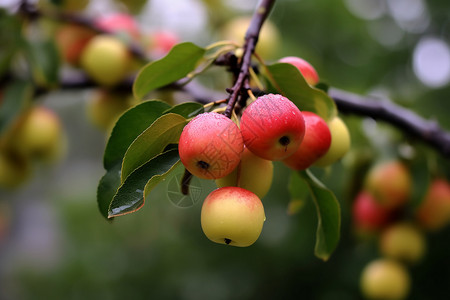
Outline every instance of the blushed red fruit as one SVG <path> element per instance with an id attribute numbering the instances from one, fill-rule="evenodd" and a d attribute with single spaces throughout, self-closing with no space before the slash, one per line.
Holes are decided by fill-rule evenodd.
<path id="1" fill-rule="evenodd" d="M 292 101 L 282 95 L 274 94 L 268 94 L 258 98 L 245 109 L 242 115 L 240 125 L 243 139 L 246 146 L 253 153 L 265 159 L 274 161 L 283 159 L 293 154 L 299 147 L 304 137 L 305 131 L 305 122 L 302 113 Z"/>
<path id="2" fill-rule="evenodd" d="M 421 226 L 430 230 L 439 230 L 450 223 L 450 183 L 444 179 L 439 178 L 434 180 L 431 184 L 421 204 L 416 211 L 416 218 Z"/>
<path id="3" fill-rule="evenodd" d="M 371 232 L 379 230 L 383 227 L 388 223 L 390 219 L 391 211 L 384 207 L 379 204 L 371 194 L 365 191 L 361 191 L 354 200 L 353 205 L 352 211 L 353 221 L 355 226 L 358 231 L 363 232 Z"/>
<path id="4" fill-rule="evenodd" d="M 326 154 L 331 144 L 331 134 L 327 123 L 319 116 L 314 113 L 307 111 L 302 112 L 305 122 L 305 134 L 302 142 L 296 152 L 282 161 L 282 162 L 292 169 L 297 170 L 303 170 L 309 168 L 316 160 Z"/>
<path id="5" fill-rule="evenodd" d="M 153 58 L 159 58 L 167 54 L 176 44 L 180 42 L 180 39 L 178 35 L 171 31 L 159 30 L 161 31 L 154 31 L 150 38 L 149 50 Z"/>
<path id="6" fill-rule="evenodd" d="M 366 189 L 374 196 L 381 205 L 393 209 L 397 208 L 405 204 L 408 200 L 410 196 L 412 185 L 412 181 L 410 173 L 407 168 L 402 162 L 395 160 L 376 164 L 369 172 L 366 177 L 365 184 Z"/>
<path id="7" fill-rule="evenodd" d="M 140 35 L 140 31 L 138 25 L 132 16 L 124 13 L 115 13 L 101 16 L 95 20 L 95 24 L 98 28 L 103 30 L 109 33 L 116 34 L 125 34 L 134 39 L 139 39 Z"/>
<path id="8" fill-rule="evenodd" d="M 257 240 L 260 235 L 265 219 L 264 207 L 260 199 L 253 193 L 245 189 L 238 187 L 224 187 L 215 190 L 208 195 L 203 204 L 201 212 L 201 223 L 202 229 L 206 236 L 212 241 L 218 243 L 241 247 L 251 246 Z"/>
<path id="9" fill-rule="evenodd" d="M 73 24 L 63 24 L 58 30 L 55 38 L 57 46 L 62 57 L 68 63 L 73 65 L 77 65 L 79 61 L 82 52 L 85 47 L 91 39 L 95 36 L 95 32 L 88 28 L 79 25 Z"/>
<path id="10" fill-rule="evenodd" d="M 317 72 L 313 66 L 309 63 L 303 59 L 298 57 L 292 56 L 288 56 L 279 60 L 280 63 L 287 63 L 291 64 L 296 67 L 301 73 L 309 85 L 316 85 L 319 81 L 319 77 Z"/>
<path id="11" fill-rule="evenodd" d="M 236 168 L 240 161 L 244 146 L 242 136 L 239 129 L 235 123 L 230 119 L 221 114 L 212 112 L 198 115 L 187 124 L 183 130 L 179 142 L 179 152 L 180 158 L 185 168 L 195 176 L 206 179 L 217 179 L 226 176 Z"/>

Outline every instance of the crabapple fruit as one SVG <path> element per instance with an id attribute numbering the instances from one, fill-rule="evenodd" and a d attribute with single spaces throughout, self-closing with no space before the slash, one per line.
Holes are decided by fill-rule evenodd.
<path id="1" fill-rule="evenodd" d="M 187 170 L 196 176 L 205 179 L 217 179 L 225 176 L 232 172 L 239 164 L 244 147 L 242 136 L 238 127 L 232 120 L 219 113 L 212 112 L 201 114 L 192 119 L 184 128 L 180 137 L 179 144 L 179 153 L 181 161 Z"/>
<path id="2" fill-rule="evenodd" d="M 89 41 L 82 53 L 80 63 L 83 68 L 92 79 L 98 83 L 105 86 L 113 86 L 122 80 L 128 72 L 131 58 L 126 45 L 114 36 L 106 35 L 98 35 Z"/>
<path id="3" fill-rule="evenodd" d="M 284 96 L 276 94 L 268 94 L 260 97 L 249 105 L 244 111 L 241 118 L 240 126 L 244 143 L 249 150 L 262 158 L 273 161 L 277 160 L 281 160 L 293 154 L 299 147 L 303 139 L 305 132 L 305 121 L 301 112 L 294 103 Z"/>
<path id="4" fill-rule="evenodd" d="M 365 191 L 360 191 L 355 198 L 353 202 L 352 213 L 354 225 L 356 230 L 360 232 L 371 232 L 376 231 L 380 229 L 387 224 L 390 219 L 391 211 L 384 207 L 379 204 L 373 196 L 369 193 Z"/>
<path id="5" fill-rule="evenodd" d="M 94 31 L 88 28 L 79 25 L 73 24 L 63 24 L 58 30 L 55 37 L 56 43 L 60 54 L 64 61 L 72 65 L 78 65 L 81 54 L 85 47 L 89 42 L 95 35 Z"/>
<path id="6" fill-rule="evenodd" d="M 365 297 L 369 299 L 379 299 L 400 300 L 406 298 L 410 289 L 410 276 L 406 268 L 402 264 L 390 259 L 381 258 L 373 261 L 364 267 L 361 276 L 360 283 L 361 289 Z"/>
<path id="7" fill-rule="evenodd" d="M 286 56 L 288 57 L 284 57 L 279 60 L 280 63 L 288 63 L 296 67 L 300 72 L 308 84 L 313 86 L 317 84 L 319 81 L 319 77 L 317 72 L 311 64 L 305 60 L 301 58 L 293 56 Z"/>
<path id="8" fill-rule="evenodd" d="M 303 170 L 309 168 L 313 163 L 327 152 L 331 144 L 331 134 L 327 124 L 322 118 L 314 113 L 307 111 L 302 112 L 305 122 L 305 134 L 303 140 L 298 149 L 295 153 L 283 160 L 283 163 L 292 169 L 297 170 Z"/>
<path id="9" fill-rule="evenodd" d="M 201 226 L 204 233 L 210 240 L 217 243 L 243 247 L 250 246 L 257 240 L 260 235 L 265 219 L 264 207 L 260 199 L 253 193 L 245 189 L 238 187 L 222 187 L 211 192 L 204 201 L 201 211 Z"/>
<path id="10" fill-rule="evenodd" d="M 224 177 L 217 179 L 216 183 L 218 187 L 233 186 L 237 186 L 248 190 L 256 194 L 261 199 L 266 195 L 270 188 L 273 178 L 273 165 L 272 161 L 266 160 L 255 155 L 244 146 L 240 164 L 231 173 Z"/>
<path id="11" fill-rule="evenodd" d="M 326 153 L 314 163 L 315 166 L 324 167 L 328 166 L 334 163 L 340 159 L 349 151 L 351 142 L 350 134 L 348 129 L 346 125 L 340 117 L 336 116 L 331 120 L 327 123 L 330 130 L 331 136 L 331 143 L 330 147 Z"/>
<path id="12" fill-rule="evenodd" d="M 137 40 L 140 36 L 140 31 L 138 25 L 135 20 L 131 15 L 124 13 L 113 13 L 98 17 L 95 21 L 95 25 L 99 28 L 103 30 L 108 33 L 121 35 L 125 35 L 130 38 Z"/>
<path id="13" fill-rule="evenodd" d="M 23 156 L 48 162 L 54 161 L 63 155 L 65 138 L 61 122 L 58 116 L 51 110 L 41 106 L 33 108 L 20 119 L 14 132 L 13 140 L 12 142 L 15 150 Z"/>
<path id="14" fill-rule="evenodd" d="M 278 28 L 270 20 L 266 20 L 261 30 L 255 52 L 262 57 L 267 59 L 272 57 L 278 52 L 281 38 Z M 245 16 L 232 19 L 226 23 L 222 29 L 221 36 L 222 34 L 223 39 L 230 40 L 240 44 L 244 42 L 244 38 L 252 18 Z"/>
<path id="15" fill-rule="evenodd" d="M 103 89 L 95 90 L 93 96 L 89 100 L 86 107 L 87 111 L 87 115 L 90 121 L 99 128 L 105 131 L 111 130 L 111 128 L 121 115 L 128 109 L 134 106 L 138 102 L 133 97 L 125 93 L 118 93 Z"/>
<path id="16" fill-rule="evenodd" d="M 160 30 L 152 33 L 149 39 L 149 43 L 148 48 L 151 55 L 154 59 L 158 59 L 162 57 L 168 53 L 174 46 L 180 42 L 180 38 L 175 32 L 166 30 Z"/>
<path id="17" fill-rule="evenodd" d="M 405 204 L 409 198 L 412 186 L 412 180 L 409 172 L 406 166 L 402 162 L 395 160 L 375 164 L 375 166 L 370 169 L 366 176 L 364 185 L 367 191 L 373 194 L 373 195 L 380 204 L 386 207 L 393 209 L 397 208 Z"/>
<path id="18" fill-rule="evenodd" d="M 425 236 L 417 227 L 412 224 L 404 222 L 391 225 L 382 231 L 379 241 L 380 252 L 386 257 L 412 263 L 418 262 L 424 255 L 426 246 Z"/>
<path id="19" fill-rule="evenodd" d="M 430 230 L 438 230 L 449 224 L 450 220 L 450 183 L 444 179 L 439 178 L 432 181 L 424 198 L 416 211 L 415 216 L 419 224 L 424 228 Z"/>

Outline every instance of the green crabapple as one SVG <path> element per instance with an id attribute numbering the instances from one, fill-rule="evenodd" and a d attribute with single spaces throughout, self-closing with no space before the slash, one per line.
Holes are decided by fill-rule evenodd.
<path id="1" fill-rule="evenodd" d="M 361 289 L 365 297 L 369 299 L 401 300 L 406 298 L 410 290 L 411 281 L 410 276 L 406 268 L 400 263 L 394 260 L 384 258 L 380 258 L 369 263 L 363 270 L 361 275 L 360 284 Z"/>
<path id="2" fill-rule="evenodd" d="M 100 34 L 90 40 L 84 49 L 81 56 L 80 63 L 82 67 L 92 79 L 101 85 L 108 86 L 112 86 L 120 82 L 126 75 L 129 70 L 131 59 L 131 57 L 126 45 L 116 37 L 109 35 Z"/>
<path id="3" fill-rule="evenodd" d="M 270 188 L 273 178 L 273 162 L 259 157 L 254 154 L 245 147 L 244 149 L 240 163 L 232 172 L 226 176 L 215 180 L 218 187 L 231 186 L 237 186 L 248 190 L 256 194 L 261 199 L 266 195 Z"/>
<path id="4" fill-rule="evenodd" d="M 325 167 L 330 165 L 334 163 L 340 159 L 349 151 L 351 142 L 350 134 L 348 129 L 346 125 L 340 117 L 336 116 L 328 122 L 328 126 L 330 130 L 332 139 L 330 147 L 326 153 L 313 164 L 316 166 L 321 167 Z"/>
<path id="5" fill-rule="evenodd" d="M 426 243 L 424 234 L 419 228 L 411 223 L 404 222 L 400 222 L 391 225 L 383 230 L 380 236 L 379 243 L 380 252 L 386 257 L 410 263 L 416 263 L 424 256 L 426 249 Z"/>

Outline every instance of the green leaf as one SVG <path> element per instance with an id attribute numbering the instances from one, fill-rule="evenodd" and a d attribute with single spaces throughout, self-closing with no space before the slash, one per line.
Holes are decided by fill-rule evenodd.
<path id="1" fill-rule="evenodd" d="M 184 77 L 195 69 L 198 63 L 205 53 L 205 49 L 199 47 L 192 43 L 186 42 L 174 46 L 170 52 L 164 58 L 150 63 L 142 68 L 133 84 L 133 93 L 137 99 L 142 99 L 151 91 L 174 82 Z"/>
<path id="2" fill-rule="evenodd" d="M 8 30 L 0 30 L 0 39 L 1 43 L 0 52 L 0 78 L 5 72 L 9 71 L 11 60 L 23 41 L 21 31 L 22 25 L 20 19 L 18 15 L 12 15 L 4 10 L 0 8 L 0 28 Z"/>
<path id="3" fill-rule="evenodd" d="M 165 179 L 170 172 L 175 169 L 179 162 L 178 149 L 172 149 L 155 157 L 132 172 L 126 179 L 117 191 L 110 205 L 108 216 L 109 218 L 131 213 L 137 211 L 144 205 L 145 199 L 153 188 L 160 182 Z"/>
<path id="4" fill-rule="evenodd" d="M 414 158 L 414 163 L 410 167 L 410 172 L 412 179 L 413 184 L 412 189 L 412 193 L 410 203 L 413 210 L 417 209 L 425 198 L 427 192 L 431 183 L 431 175 L 429 163 L 427 157 L 417 155 L 415 159 Z"/>
<path id="5" fill-rule="evenodd" d="M 29 101 L 30 101 L 32 93 L 32 87 L 30 83 L 22 81 L 16 81 L 7 86 L 4 92 L 2 102 L 0 106 L 0 135 L 4 133 L 24 108 L 27 107 Z"/>
<path id="6" fill-rule="evenodd" d="M 186 119 L 191 118 L 195 116 L 204 112 L 204 108 L 202 104 L 195 102 L 186 102 L 175 106 L 165 111 L 164 114 L 170 113 L 174 113 L 182 116 L 186 118 Z"/>
<path id="7" fill-rule="evenodd" d="M 300 171 L 299 173 L 308 185 L 310 191 L 315 203 L 318 217 L 318 225 L 316 234 L 315 255 L 319 258 L 325 261 L 329 259 L 330 256 L 337 246 L 340 238 L 340 226 L 341 222 L 340 211 L 340 206 L 334 194 L 327 188 L 308 170 L 304 171 Z"/>
<path id="8" fill-rule="evenodd" d="M 28 44 L 26 48 L 26 54 L 30 64 L 32 72 L 33 78 L 37 84 L 47 87 L 53 87 L 57 85 L 59 78 L 60 57 L 54 41 L 49 40 L 47 41 L 34 41 Z"/>
<path id="9" fill-rule="evenodd" d="M 337 110 L 334 101 L 324 92 L 308 85 L 298 69 L 290 64 L 284 63 L 278 63 L 267 66 L 267 71 L 265 75 L 274 89 L 270 92 L 276 93 L 280 93 L 288 98 L 298 106 L 300 110 L 304 110 L 313 112 L 317 114 L 327 121 L 337 115 Z"/>
<path id="10" fill-rule="evenodd" d="M 124 113 L 116 123 L 113 129 L 105 150 L 103 162 L 105 170 L 108 170 L 115 166 L 118 162 L 121 164 L 126 151 L 132 142 L 149 126 L 166 111 L 170 108 L 170 105 L 162 101 L 150 100 L 142 103 L 130 109 Z"/>
<path id="11" fill-rule="evenodd" d="M 100 212 L 105 218 L 108 218 L 108 213 L 109 207 L 114 196 L 121 183 L 120 178 L 120 172 L 121 164 L 120 162 L 111 167 L 101 179 L 98 186 L 97 191 L 97 201 Z"/>
<path id="12" fill-rule="evenodd" d="M 126 152 L 123 161 L 121 179 L 122 183 L 124 182 L 128 175 L 152 158 L 157 155 L 169 144 L 179 143 L 178 142 L 182 131 L 187 122 L 185 118 L 176 114 L 170 113 L 162 116 L 158 119 L 135 139 Z"/>
<path id="13" fill-rule="evenodd" d="M 309 194 L 309 189 L 307 185 L 301 176 L 296 172 L 291 172 L 290 180 L 288 186 L 290 194 L 290 202 L 288 208 L 288 213 L 291 215 L 296 213 L 303 207 L 306 200 Z"/>

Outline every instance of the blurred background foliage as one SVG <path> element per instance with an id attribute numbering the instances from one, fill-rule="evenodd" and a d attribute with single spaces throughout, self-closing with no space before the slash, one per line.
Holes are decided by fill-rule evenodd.
<path id="1" fill-rule="evenodd" d="M 324 171 L 313 170 L 336 194 L 342 206 L 342 234 L 339 246 L 328 262 L 322 262 L 314 256 L 315 229 L 317 223 L 314 204 L 306 198 L 298 214 L 288 214 L 289 193 L 288 189 L 289 171 L 280 164 L 275 164 L 275 180 L 264 202 L 267 219 L 261 236 L 254 246 L 243 249 L 214 244 L 203 235 L 200 225 L 201 200 L 215 187 L 213 182 L 197 181 L 201 193 L 191 207 L 179 208 L 172 203 L 168 194 L 171 177 L 154 190 L 141 211 L 108 222 L 97 212 L 96 187 L 103 173 L 102 156 L 106 140 L 104 133 L 93 126 L 86 117 L 85 106 L 90 90 L 63 90 L 45 94 L 37 100 L 54 109 L 62 119 L 68 135 L 69 148 L 65 160 L 50 169 L 38 166 L 40 173 L 19 190 L 0 192 L 0 299 L 271 299 L 275 298 L 334 299 L 360 299 L 359 277 L 364 264 L 379 256 L 376 239 L 359 239 L 352 228 L 350 213 L 351 200 L 361 184 L 361 175 L 374 161 L 389 157 L 400 157 L 420 166 L 413 169 L 415 178 L 425 174 L 450 173 L 448 158 L 441 157 L 427 147 L 409 140 L 400 132 L 390 126 L 357 116 L 342 116 L 349 126 L 353 141 L 352 151 L 339 163 Z M 450 2 L 446 0 L 320 0 L 310 1 L 278 0 L 270 17 L 281 33 L 282 39 L 273 60 L 286 55 L 301 56 L 314 64 L 323 81 L 332 86 L 354 92 L 389 98 L 425 117 L 437 120 L 443 128 L 450 130 L 450 84 Z M 238 15 L 250 15 L 258 1 L 184 0 L 150 0 L 140 9 L 130 10 L 144 29 L 161 28 L 173 30 L 185 40 L 205 46 L 219 39 L 221 27 L 230 19 Z M 409 268 L 412 279 L 411 299 L 447 299 L 450 294 L 449 228 L 427 235 L 428 253 L 421 263 Z M 126 11 L 127 6 L 111 0 L 90 1 L 84 13 L 90 16 L 109 11 Z M 16 2 L 2 0 L 0 4 L 8 6 Z"/>

